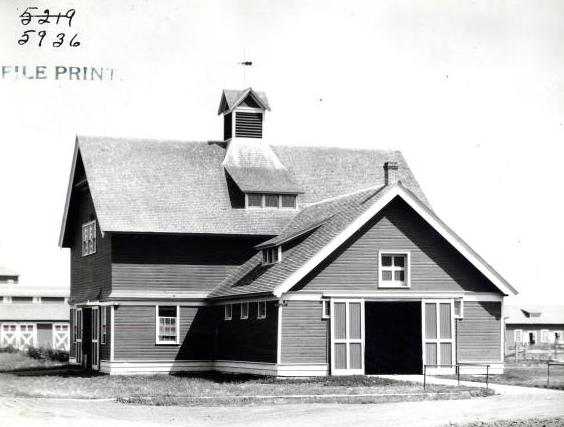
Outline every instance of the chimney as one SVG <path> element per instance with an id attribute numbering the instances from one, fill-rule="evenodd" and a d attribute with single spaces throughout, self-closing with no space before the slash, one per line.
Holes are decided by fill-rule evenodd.
<path id="1" fill-rule="evenodd" d="M 397 162 L 393 161 L 389 161 L 384 163 L 384 168 L 385 184 L 386 186 L 391 185 L 397 184 L 399 180 L 398 171 L 398 166 Z"/>

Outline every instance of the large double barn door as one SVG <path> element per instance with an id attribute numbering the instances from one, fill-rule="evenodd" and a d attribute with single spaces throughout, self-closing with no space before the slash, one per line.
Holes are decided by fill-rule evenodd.
<path id="1" fill-rule="evenodd" d="M 334 375 L 351 375 L 364 374 L 364 302 L 361 300 L 331 300 L 331 373 Z"/>

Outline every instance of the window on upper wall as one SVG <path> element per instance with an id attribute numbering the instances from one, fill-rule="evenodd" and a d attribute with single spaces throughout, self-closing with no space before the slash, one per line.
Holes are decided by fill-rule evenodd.
<path id="1" fill-rule="evenodd" d="M 248 319 L 249 315 L 249 304 L 248 302 L 244 302 L 240 304 L 240 319 Z"/>
<path id="2" fill-rule="evenodd" d="M 272 247 L 264 249 L 263 249 L 262 253 L 263 257 L 263 265 L 268 265 L 277 263 L 281 261 L 282 257 L 282 255 L 281 246 L 274 246 L 276 247 Z"/>
<path id="3" fill-rule="evenodd" d="M 251 193 L 246 193 L 246 207 L 249 208 L 288 209 L 295 209 L 296 207 L 297 196 L 294 194 L 273 194 Z"/>
<path id="4" fill-rule="evenodd" d="M 13 296 L 12 299 L 12 303 L 32 303 L 33 301 L 33 297 L 21 296 Z"/>
<path id="5" fill-rule="evenodd" d="M 226 304 L 224 307 L 224 320 L 231 320 L 232 318 L 232 304 Z"/>
<path id="6" fill-rule="evenodd" d="M 156 306 L 157 321 L 156 324 L 156 344 L 178 344 L 179 333 L 178 332 L 178 326 L 179 310 L 178 306 Z"/>
<path id="7" fill-rule="evenodd" d="M 82 256 L 90 255 L 96 253 L 96 221 L 91 221 L 82 225 Z"/>
<path id="8" fill-rule="evenodd" d="M 381 251 L 379 255 L 379 287 L 390 288 L 410 288 L 410 273 L 409 252 L 393 252 Z"/>
<path id="9" fill-rule="evenodd" d="M 260 301 L 256 304 L 258 304 L 257 311 L 257 318 L 260 319 L 265 319 L 266 317 L 266 301 Z"/>

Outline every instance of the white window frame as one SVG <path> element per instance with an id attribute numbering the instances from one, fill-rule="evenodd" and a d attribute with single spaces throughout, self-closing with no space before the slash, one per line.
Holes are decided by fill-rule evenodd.
<path id="1" fill-rule="evenodd" d="M 38 304 L 42 303 L 42 298 L 40 297 L 32 297 L 32 303 Z"/>
<path id="2" fill-rule="evenodd" d="M 266 319 L 267 315 L 267 312 L 266 301 L 257 301 L 257 319 Z M 261 305 L 263 305 L 264 309 L 264 314 L 261 315 Z"/>
<path id="3" fill-rule="evenodd" d="M 97 247 L 97 234 L 96 219 L 91 221 L 87 222 L 82 225 L 82 256 L 86 256 L 91 255 L 96 253 Z"/>
<path id="4" fill-rule="evenodd" d="M 553 333 L 554 339 L 554 343 L 558 344 L 560 343 L 564 343 L 564 338 L 563 334 L 564 332 L 561 330 L 554 330 Z M 558 341 L 556 338 L 556 334 L 558 334 Z"/>
<path id="5" fill-rule="evenodd" d="M 421 299 L 422 321 L 422 352 L 423 366 L 427 365 L 426 344 L 429 343 L 436 344 L 436 357 L 438 369 L 454 369 L 456 362 L 456 329 L 454 314 L 454 300 L 448 299 Z M 426 304 L 434 304 L 435 306 L 436 325 L 435 338 L 426 338 Z M 440 304 L 450 304 L 450 338 L 441 338 L 442 326 L 440 320 Z M 451 343 L 451 365 L 444 365 L 441 356 L 441 344 L 447 344 Z"/>
<path id="6" fill-rule="evenodd" d="M 381 288 L 409 289 L 411 286 L 411 268 L 410 251 L 406 250 L 379 250 L 378 255 L 378 287 Z M 389 267 L 382 267 L 382 256 L 405 256 L 405 264 L 403 268 L 393 266 Z M 394 277 L 394 271 L 404 271 L 404 281 L 402 282 L 394 280 L 388 280 L 384 281 L 382 277 L 383 269 L 392 271 L 392 277 Z"/>
<path id="7" fill-rule="evenodd" d="M 18 334 L 18 348 L 24 349 L 27 346 L 22 345 L 21 342 L 23 335 L 22 327 L 31 327 L 31 343 L 28 347 L 36 347 L 37 345 L 37 325 L 38 324 L 34 323 L 24 322 L 26 323 L 19 323 L 17 332 Z"/>
<path id="8" fill-rule="evenodd" d="M 547 329 L 541 329 L 540 334 L 540 343 L 542 344 L 546 344 L 550 342 L 549 335 L 549 330 Z"/>
<path id="9" fill-rule="evenodd" d="M 101 306 L 100 309 L 100 344 L 106 345 L 107 327 L 107 307 L 105 306 Z"/>
<path id="10" fill-rule="evenodd" d="M 155 306 L 155 345 L 179 345 L 180 329 L 180 306 L 172 304 L 163 304 Z M 159 328 L 160 324 L 159 307 L 176 307 L 176 337 L 175 341 L 164 341 L 160 340 L 159 335 Z"/>
<path id="11" fill-rule="evenodd" d="M 232 304 L 226 304 L 224 307 L 224 320 L 228 321 L 232 320 L 233 307 Z"/>
<path id="12" fill-rule="evenodd" d="M 322 319 L 329 319 L 331 314 L 330 309 L 331 305 L 330 300 L 326 299 L 325 299 L 323 300 L 322 301 Z"/>
<path id="13" fill-rule="evenodd" d="M 534 345 L 537 345 L 539 342 L 537 332 L 536 330 L 528 330 L 526 333 L 526 342 L 529 346 L 530 344 L 530 334 L 533 334 L 533 339 L 535 343 Z"/>
<path id="14" fill-rule="evenodd" d="M 289 193 L 266 193 L 250 192 L 245 194 L 245 208 L 250 209 L 293 209 L 293 210 L 297 209 L 298 204 L 297 201 L 297 194 Z M 261 198 L 261 202 L 260 206 L 249 206 L 249 194 L 258 194 Z M 266 195 L 276 196 L 278 198 L 278 202 L 277 206 L 266 206 Z M 294 196 L 294 206 L 282 206 L 282 196 Z"/>
<path id="15" fill-rule="evenodd" d="M 514 332 L 514 343 L 523 344 L 523 330 L 521 329 L 515 329 Z M 520 334 L 519 338 L 521 338 L 518 341 L 517 337 L 518 339 L 518 334 Z"/>
<path id="16" fill-rule="evenodd" d="M 241 320 L 245 320 L 249 318 L 249 302 L 241 302 L 240 305 L 240 318 Z M 243 311 L 243 307 L 246 307 L 246 313 L 244 316 Z"/>
<path id="17" fill-rule="evenodd" d="M 297 195 L 295 194 L 280 194 L 279 197 L 279 205 L 280 209 L 296 209 L 297 207 Z M 282 198 L 285 196 L 292 196 L 294 199 L 294 205 L 290 207 L 288 206 L 283 206 L 282 203 Z"/>
<path id="18" fill-rule="evenodd" d="M 3 303 L 7 304 L 12 303 L 12 297 L 10 296 L 4 296 L 3 299 Z"/>
<path id="19" fill-rule="evenodd" d="M 245 193 L 245 208 L 248 209 L 264 209 L 265 205 L 265 201 L 264 194 L 260 193 L 257 193 L 252 192 L 248 193 Z M 261 196 L 261 205 L 259 206 L 250 206 L 249 203 L 249 194 L 257 194 Z"/>
<path id="20" fill-rule="evenodd" d="M 262 250 L 262 261 L 263 265 L 271 265 L 276 264 L 281 262 L 282 258 L 282 248 L 280 244 L 279 246 L 266 248 Z M 268 261 L 268 257 L 269 251 L 273 251 L 276 250 L 278 254 L 277 260 L 275 261 Z"/>

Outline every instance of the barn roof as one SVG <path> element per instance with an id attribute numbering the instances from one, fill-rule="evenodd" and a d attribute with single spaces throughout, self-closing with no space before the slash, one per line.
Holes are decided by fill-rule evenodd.
<path id="1" fill-rule="evenodd" d="M 257 103 L 260 106 L 265 110 L 270 110 L 267 98 L 265 93 L 260 91 L 256 91 L 250 87 L 246 89 L 242 90 L 223 89 L 220 101 L 220 105 L 218 109 L 218 114 L 232 110 L 239 105 L 250 95 Z"/>
<path id="2" fill-rule="evenodd" d="M 504 312 L 506 319 L 506 324 L 524 324 L 528 325 L 553 324 L 557 324 L 564 325 L 564 306 L 550 305 L 543 305 L 511 306 L 509 305 L 504 308 Z"/>
<path id="3" fill-rule="evenodd" d="M 316 203 L 303 209 L 284 229 L 279 236 L 258 246 L 262 247 L 282 244 L 293 239 L 297 242 L 285 251 L 281 262 L 270 265 L 262 265 L 262 257 L 260 252 L 232 273 L 211 293 L 209 297 L 229 297 L 260 293 L 272 294 L 279 296 L 291 289 L 317 265 L 334 251 L 393 199 L 399 197 L 409 204 L 424 219 L 502 292 L 507 295 L 516 294 L 516 290 L 449 228 L 420 200 L 400 183 L 387 186 L 377 186 L 343 196 Z"/>
<path id="4" fill-rule="evenodd" d="M 18 277 L 19 275 L 19 274 L 13 271 L 2 265 L 0 265 L 0 277 Z"/>
<path id="5" fill-rule="evenodd" d="M 62 226 L 60 244 L 67 246 L 66 228 L 72 203 L 74 172 L 79 162 L 83 164 L 101 231 L 124 232 L 185 233 L 257 235 L 276 236 L 297 213 L 293 209 L 238 209 L 233 206 L 226 174 L 233 172 L 230 168 L 226 170 L 223 163 L 226 158 L 225 145 L 211 142 L 190 142 L 78 136 Z M 316 147 L 271 146 L 271 151 L 287 171 L 287 176 L 301 193 L 297 202 L 302 207 L 321 200 L 373 186 L 381 186 L 384 182 L 383 164 L 387 161 L 396 161 L 399 165 L 400 180 L 421 199 L 426 199 L 400 152 L 387 150 L 368 150 Z"/>

